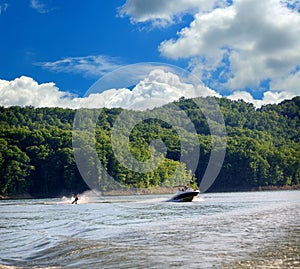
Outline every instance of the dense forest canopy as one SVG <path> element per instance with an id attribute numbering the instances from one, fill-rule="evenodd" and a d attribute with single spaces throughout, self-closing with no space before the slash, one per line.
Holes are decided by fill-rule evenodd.
<path id="1" fill-rule="evenodd" d="M 228 191 L 257 189 L 262 187 L 279 186 L 300 186 L 300 97 L 296 97 L 291 100 L 287 100 L 277 105 L 267 105 L 257 109 L 253 105 L 240 100 L 232 101 L 224 98 L 216 99 L 225 120 L 227 136 L 227 145 L 225 158 L 221 171 L 209 191 Z M 26 193 L 36 197 L 53 197 L 62 193 L 79 192 L 88 189 L 76 166 L 72 144 L 72 128 L 76 111 L 70 109 L 52 108 L 16 107 L 0 107 L 0 196 L 12 196 Z M 210 130 L 205 117 L 193 99 L 181 98 L 175 105 L 185 112 L 193 123 L 197 132 L 198 141 L 200 148 L 200 156 L 197 168 L 194 174 L 189 170 L 189 163 L 179 162 L 181 155 L 181 142 L 178 133 L 171 125 L 160 119 L 153 118 L 141 121 L 132 129 L 129 138 L 131 154 L 139 161 L 147 161 L 153 153 L 151 142 L 158 139 L 163 141 L 166 147 L 166 159 L 162 156 L 156 156 L 162 160 L 160 167 L 147 173 L 141 173 L 124 166 L 115 157 L 111 137 L 114 124 L 123 109 L 102 109 L 97 121 L 95 132 L 96 150 L 99 158 L 107 173 L 123 186 L 138 188 L 151 188 L 159 186 L 170 187 L 180 184 L 188 183 L 195 186 L 201 182 L 210 156 L 212 146 Z M 108 183 L 101 181 L 101 190 L 110 191 L 112 186 Z M 127 119 L 133 122 L 134 114 L 148 112 L 132 112 L 132 118 Z M 151 112 L 159 114 L 160 110 L 156 108 Z M 191 139 L 188 131 L 185 135 L 187 140 Z M 170 178 L 176 169 L 176 177 Z M 90 162 L 91 168 L 94 163 Z"/>

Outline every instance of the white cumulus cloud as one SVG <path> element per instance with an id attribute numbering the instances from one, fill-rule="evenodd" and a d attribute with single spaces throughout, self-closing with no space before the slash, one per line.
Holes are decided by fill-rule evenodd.
<path id="1" fill-rule="evenodd" d="M 292 99 L 295 95 L 283 91 L 281 92 L 276 92 L 268 91 L 264 92 L 263 97 L 262 99 L 254 99 L 252 95 L 249 92 L 245 91 L 236 91 L 231 94 L 232 95 L 226 96 L 228 99 L 235 100 L 243 100 L 246 102 L 254 104 L 254 106 L 258 108 L 262 106 L 262 105 L 271 104 L 277 104 L 283 101 L 283 100 Z"/>
<path id="2" fill-rule="evenodd" d="M 177 100 L 182 96 L 189 98 L 204 96 L 219 96 L 216 92 L 208 88 L 201 85 L 195 85 L 187 83 L 183 83 L 178 76 L 170 72 L 166 72 L 162 70 L 158 69 L 150 72 L 150 73 L 146 78 L 142 80 L 134 87 L 132 91 L 125 91 L 123 88 L 123 91 L 115 95 L 108 103 L 108 107 L 116 107 L 120 106 L 126 108 L 130 108 L 137 109 L 141 110 L 158 106 Z"/>
<path id="3" fill-rule="evenodd" d="M 0 105 L 5 107 L 17 105 L 20 106 L 27 106 L 31 105 L 35 107 L 65 107 L 74 108 L 87 107 L 85 108 L 119 107 L 140 110 L 156 107 L 177 100 L 183 96 L 189 98 L 201 96 L 219 96 L 217 93 L 210 89 L 200 85 L 194 85 L 187 83 L 183 83 L 177 75 L 158 69 L 153 70 L 131 90 L 126 88 L 108 89 L 102 92 L 94 92 L 86 97 L 78 97 L 66 92 L 60 91 L 53 82 L 38 84 L 33 78 L 22 76 L 11 81 L 4 80 L 0 80 Z"/>
<path id="4" fill-rule="evenodd" d="M 284 96 L 294 96 L 300 93 L 299 84 L 300 42 L 300 24 L 299 1 L 267 0 L 236 0 L 229 6 L 217 8 L 207 13 L 198 13 L 194 16 L 194 20 L 189 26 L 182 29 L 178 34 L 177 38 L 163 41 L 159 48 L 162 55 L 171 59 L 186 58 L 191 59 L 190 66 L 202 80 L 215 80 L 214 87 L 221 89 L 229 89 L 233 91 L 243 91 L 246 87 L 255 90 L 259 90 L 262 82 L 270 81 L 270 92 L 265 95 L 272 94 L 280 99 Z"/>
<path id="5" fill-rule="evenodd" d="M 61 91 L 57 88 L 53 82 L 45 83 L 40 84 L 30 77 L 23 76 L 10 81 L 4 80 L 0 80 L 0 106 L 25 106 L 44 107 L 83 108 L 101 108 L 105 107 L 110 108 L 119 107 L 128 109 L 141 110 L 149 109 L 163 105 L 183 97 L 189 98 L 210 96 L 223 97 L 213 90 L 200 84 L 196 85 L 182 82 L 178 75 L 159 69 L 153 70 L 131 90 L 126 88 L 116 88 L 108 89 L 102 92 L 94 92 L 85 97 L 79 97 L 70 93 Z M 245 91 L 236 91 L 226 97 L 232 100 L 237 100 L 242 99 L 247 102 L 253 103 L 257 107 L 267 104 L 274 103 L 278 103 L 286 99 L 290 99 L 296 95 L 283 91 L 279 92 L 269 91 L 265 92 L 262 100 L 257 100 L 249 93 Z M 291 78 L 291 85 L 295 82 Z"/>
<path id="6" fill-rule="evenodd" d="M 226 5 L 226 0 L 169 0 L 165 1 L 157 0 L 146 1 L 136 0 L 127 0 L 125 4 L 119 8 L 119 14 L 121 17 L 125 16 L 129 16 L 132 23 L 138 23 L 150 21 L 154 26 L 158 26 L 162 27 L 167 26 L 173 23 L 183 15 L 187 13 L 194 14 L 199 11 L 204 12 L 211 10 L 217 6 L 222 6 Z"/>
<path id="7" fill-rule="evenodd" d="M 22 76 L 19 78 L 17 78 L 11 81 L 4 80 L 0 80 L 0 106 L 27 106 L 31 105 L 37 107 L 52 107 L 56 106 L 61 107 L 66 107 L 70 105 L 72 99 L 72 95 L 68 93 L 59 91 L 53 82 L 39 84 L 30 77 Z"/>
<path id="8" fill-rule="evenodd" d="M 243 99 L 253 103 L 257 106 L 267 103 L 277 103 L 286 98 L 291 98 L 299 94 L 300 76 L 300 0 L 242 0 L 228 1 L 176 0 L 162 1 L 156 0 L 150 1 L 128 0 L 119 10 L 119 15 L 130 17 L 132 23 L 139 23 L 150 22 L 154 26 L 167 26 L 175 22 L 187 13 L 194 15 L 194 19 L 189 25 L 182 29 L 172 38 L 161 42 L 159 49 L 162 56 L 176 60 L 182 58 L 189 59 L 189 67 L 195 75 L 218 91 L 227 90 L 234 92 L 227 97 Z M 263 100 L 255 100 L 246 89 L 263 92 Z"/>

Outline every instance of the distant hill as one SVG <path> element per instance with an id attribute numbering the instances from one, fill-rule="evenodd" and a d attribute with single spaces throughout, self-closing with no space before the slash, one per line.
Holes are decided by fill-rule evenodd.
<path id="1" fill-rule="evenodd" d="M 277 105 L 267 105 L 257 110 L 252 104 L 241 101 L 232 101 L 224 98 L 216 99 L 223 114 L 226 126 L 227 136 L 227 147 L 225 159 L 221 171 L 209 191 L 234 191 L 271 188 L 277 188 L 300 185 L 300 97 L 296 97 L 291 100 L 287 100 Z M 77 168 L 74 158 L 72 144 L 72 127 L 76 110 L 57 108 L 9 107 L 9 108 L 0 107 L 0 196 L 12 196 L 28 194 L 34 197 L 52 197 L 64 193 L 79 192 L 88 189 Z M 185 112 L 189 119 L 193 122 L 198 134 L 200 150 L 200 160 L 194 176 L 190 173 L 188 163 L 179 163 L 181 151 L 180 140 L 177 132 L 166 122 L 154 118 L 142 121 L 133 129 L 129 137 L 132 154 L 140 161 L 146 161 L 152 153 L 153 148 L 148 146 L 153 140 L 158 139 L 163 140 L 167 148 L 167 157 L 159 168 L 148 173 L 135 172 L 121 165 L 115 157 L 110 140 L 112 128 L 118 115 L 126 110 L 120 109 L 103 109 L 99 117 L 95 131 L 96 139 L 96 147 L 99 158 L 105 169 L 116 181 L 125 186 L 140 188 L 150 188 L 159 186 L 170 187 L 182 182 L 186 182 L 192 185 L 200 184 L 210 156 L 211 144 L 210 131 L 206 119 L 196 104 L 197 99 L 187 99 L 181 98 L 175 105 Z M 102 182 L 102 191 L 111 191 L 111 186 Z M 173 179 L 168 178 L 177 169 L 180 173 Z M 134 120 L 136 114 L 132 111 L 128 119 L 129 122 Z M 159 107 L 151 112 L 159 113 Z M 186 140 L 190 139 L 187 133 Z"/>

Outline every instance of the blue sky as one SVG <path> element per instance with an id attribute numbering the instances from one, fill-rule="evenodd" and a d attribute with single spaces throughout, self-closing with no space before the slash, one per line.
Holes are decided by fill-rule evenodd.
<path id="1" fill-rule="evenodd" d="M 240 0 L 236 1 L 216 0 L 173 0 L 165 1 L 125 0 L 105 1 L 91 0 L 87 1 L 33 0 L 0 0 L 0 31 L 2 36 L 0 44 L 0 105 L 71 106 L 73 98 L 82 98 L 91 85 L 104 75 L 122 66 L 146 62 L 159 62 L 174 65 L 188 70 L 202 81 L 208 90 L 205 95 L 226 96 L 232 99 L 243 99 L 258 105 L 276 103 L 300 94 L 300 5 L 299 0 Z M 147 82 L 157 85 L 157 81 L 162 82 L 166 88 L 172 74 L 157 72 Z M 171 85 L 161 98 L 169 100 L 165 95 L 172 94 L 175 85 Z M 108 93 L 98 98 L 113 98 Z M 130 93 L 126 90 L 127 102 Z M 117 105 L 122 106 L 122 99 Z M 180 85 L 184 90 L 185 85 Z"/>

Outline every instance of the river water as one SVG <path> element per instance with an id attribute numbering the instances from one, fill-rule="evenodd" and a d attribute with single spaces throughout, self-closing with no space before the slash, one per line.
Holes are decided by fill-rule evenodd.
<path id="1" fill-rule="evenodd" d="M 167 195 L 105 197 L 93 197 L 92 193 L 80 194 L 79 205 L 70 205 L 70 198 L 27 200 L 14 200 L 0 201 L 0 268 L 144 268 L 300 268 L 300 191 L 275 191 L 271 192 L 253 192 L 201 194 L 196 201 L 189 203 L 178 203 L 164 202 L 171 196 Z"/>

